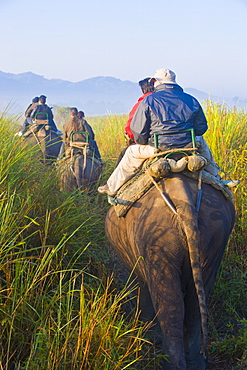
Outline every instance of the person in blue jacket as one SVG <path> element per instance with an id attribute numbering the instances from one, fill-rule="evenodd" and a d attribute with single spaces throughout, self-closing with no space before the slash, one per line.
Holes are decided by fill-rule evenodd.
<path id="1" fill-rule="evenodd" d="M 131 122 L 130 127 L 133 133 L 136 144 L 128 147 L 122 159 L 109 178 L 106 185 L 101 186 L 97 189 L 100 193 L 114 196 L 119 188 L 129 179 L 133 176 L 136 170 L 141 166 L 145 159 L 153 156 L 156 152 L 154 140 L 154 134 L 161 134 L 169 132 L 169 135 L 159 136 L 159 148 L 162 150 L 168 150 L 174 148 L 182 148 L 191 146 L 191 132 L 176 133 L 172 134 L 172 131 L 177 131 L 189 129 L 194 129 L 195 134 L 204 147 L 205 150 L 211 161 L 213 161 L 212 155 L 205 141 L 202 136 L 208 129 L 207 121 L 201 105 L 196 98 L 184 92 L 182 88 L 176 83 L 176 76 L 174 72 L 168 69 L 157 69 L 153 77 L 155 80 L 154 85 L 155 89 L 153 93 L 142 100 Z M 211 165 L 212 174 L 217 176 L 218 172 L 217 168 Z"/>

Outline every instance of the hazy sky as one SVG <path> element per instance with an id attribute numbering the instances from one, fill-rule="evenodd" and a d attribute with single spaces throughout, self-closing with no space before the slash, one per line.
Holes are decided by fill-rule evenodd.
<path id="1" fill-rule="evenodd" d="M 44 0 L 40 1 L 28 0 L 0 0 L 0 71 L 14 73 L 32 72 L 49 79 L 56 78 L 75 82 L 98 76 L 110 76 L 125 80 L 136 82 L 143 78 L 153 75 L 157 68 L 170 68 L 177 74 L 177 82 L 183 87 L 192 87 L 217 96 L 247 98 L 247 0 Z"/>

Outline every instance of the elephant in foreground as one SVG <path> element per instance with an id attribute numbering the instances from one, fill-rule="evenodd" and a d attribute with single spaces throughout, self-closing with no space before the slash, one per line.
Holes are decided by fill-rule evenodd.
<path id="1" fill-rule="evenodd" d="M 28 143 L 33 146 L 36 146 L 39 150 L 39 156 L 43 163 L 48 164 L 52 164 L 57 158 L 60 152 L 62 141 L 61 133 L 53 130 L 49 125 L 45 124 L 33 124 L 28 126 L 28 129 L 24 132 L 23 137 L 26 143 Z"/>
<path id="2" fill-rule="evenodd" d="M 150 293 L 151 301 L 148 306 L 152 305 L 158 320 L 162 335 L 162 349 L 163 355 L 167 356 L 167 360 L 163 360 L 162 369 L 188 369 L 201 370 L 206 368 L 207 321 L 206 314 L 206 304 L 213 287 L 216 277 L 235 219 L 235 210 L 232 202 L 224 197 L 221 191 L 217 190 L 210 185 L 202 183 L 202 194 L 200 208 L 196 210 L 197 191 L 198 185 L 196 180 L 186 177 L 181 173 L 172 173 L 167 178 L 159 180 L 159 187 L 173 205 L 177 213 L 167 206 L 156 187 L 149 189 L 132 207 L 124 217 L 118 217 L 113 206 L 109 210 L 106 217 L 105 226 L 106 235 L 112 247 L 129 270 L 133 269 L 138 278 L 142 280 Z M 201 354 L 202 346 L 204 351 L 204 358 Z M 201 337 L 205 338 L 203 346 Z"/>

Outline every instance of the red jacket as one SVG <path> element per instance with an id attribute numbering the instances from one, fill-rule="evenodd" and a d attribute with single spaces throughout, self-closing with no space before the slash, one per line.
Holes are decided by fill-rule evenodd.
<path id="1" fill-rule="evenodd" d="M 130 128 L 130 124 L 137 109 L 141 101 L 147 96 L 151 94 L 151 92 L 150 92 L 143 94 L 138 100 L 136 104 L 134 105 L 129 114 L 129 116 L 126 125 L 124 129 L 125 133 L 131 138 L 134 139 L 134 136 Z"/>

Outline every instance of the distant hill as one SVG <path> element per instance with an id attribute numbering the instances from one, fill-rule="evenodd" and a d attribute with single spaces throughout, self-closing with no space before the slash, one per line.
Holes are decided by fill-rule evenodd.
<path id="1" fill-rule="evenodd" d="M 75 83 L 64 80 L 56 79 L 47 79 L 42 76 L 29 72 L 18 74 L 7 73 L 0 71 L 0 108 L 3 109 L 10 105 L 8 110 L 14 113 L 20 113 L 24 112 L 34 96 L 38 96 L 42 94 L 46 95 L 48 105 L 69 106 L 76 106 L 79 110 L 83 110 L 86 115 L 99 115 L 108 113 L 115 114 L 128 113 L 141 94 L 138 84 L 130 81 L 125 81 L 112 77 L 104 77 L 100 76 L 80 81 Z M 210 99 L 220 102 L 226 102 L 229 106 L 236 105 L 242 108 L 246 108 L 246 101 L 240 100 L 237 97 L 229 100 L 211 95 Z M 194 96 L 201 102 L 209 97 L 207 93 L 191 88 L 183 89 Z"/>

